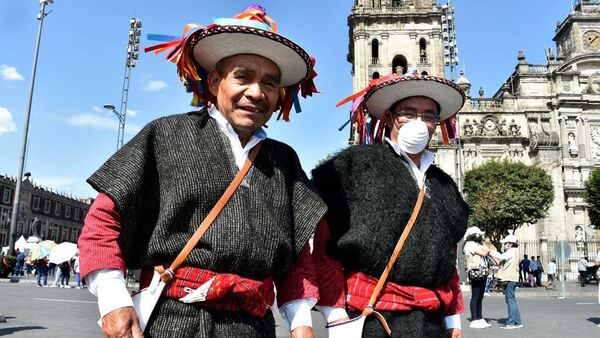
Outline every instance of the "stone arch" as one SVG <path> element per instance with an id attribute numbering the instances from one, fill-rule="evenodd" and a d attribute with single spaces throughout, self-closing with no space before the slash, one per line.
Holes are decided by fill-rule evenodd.
<path id="1" fill-rule="evenodd" d="M 372 79 L 379 79 L 380 77 L 380 76 L 379 72 L 375 71 L 372 75 Z"/>
<path id="2" fill-rule="evenodd" d="M 406 74 L 408 70 L 408 62 L 405 56 L 398 54 L 393 58 L 392 63 L 392 73 L 402 74 Z M 401 72 L 399 68 L 399 67 L 402 67 Z"/>

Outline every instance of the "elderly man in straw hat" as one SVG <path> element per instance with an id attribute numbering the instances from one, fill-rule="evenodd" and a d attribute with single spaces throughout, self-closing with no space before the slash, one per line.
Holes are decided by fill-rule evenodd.
<path id="1" fill-rule="evenodd" d="M 155 292 L 160 280 L 166 284 L 143 333 L 151 337 L 275 337 L 275 322 L 270 308 L 274 301 L 276 284 L 278 303 L 294 337 L 313 337 L 309 313 L 318 298 L 308 241 L 327 207 L 313 190 L 295 152 L 286 144 L 267 138 L 264 126 L 276 110 L 287 121 L 292 104 L 299 111 L 297 94 L 306 96 L 316 92 L 312 80 L 317 74 L 313 71 L 314 60 L 297 44 L 276 32 L 276 23 L 258 6 L 251 6 L 234 18 L 220 18 L 205 28 L 187 25 L 184 38 L 148 48 L 157 52 L 168 51 L 168 58 L 177 63 L 178 71 L 189 92 L 194 92 L 194 105 L 203 106 L 199 111 L 164 117 L 150 123 L 87 180 L 100 193 L 90 209 L 80 241 L 81 275 L 87 279 L 92 293 L 98 296 L 103 332 L 107 337 L 142 336 L 142 330 L 125 286 L 123 270 L 142 268 L 142 287 L 153 274 L 160 276 L 149 292 Z M 210 226 L 197 242 L 189 241 L 201 222 Z M 223 208 L 220 199 L 230 184 L 237 188 Z M 243 172 L 250 168 L 235 184 L 231 183 L 238 172 Z M 207 220 L 216 209 L 218 214 L 212 223 Z"/>
<path id="2" fill-rule="evenodd" d="M 464 102 L 464 94 L 456 84 L 442 78 L 415 74 L 408 76 L 392 75 L 372 82 L 369 87 L 353 96 L 358 110 L 353 115 L 361 140 L 375 144 L 351 147 L 339 153 L 313 171 L 313 178 L 318 190 L 328 206 L 328 211 L 316 231 L 313 258 L 317 272 L 320 296 L 319 308 L 327 320 L 330 337 L 351 337 L 349 331 L 358 332 L 354 337 L 462 337 L 459 315 L 464 309 L 455 262 L 457 246 L 467 227 L 468 208 L 451 177 L 434 165 L 434 154 L 426 149 L 437 127 L 460 110 Z M 363 329 L 343 330 L 344 326 L 352 326 L 363 319 Z M 363 120 L 363 110 L 371 116 L 370 122 Z"/>

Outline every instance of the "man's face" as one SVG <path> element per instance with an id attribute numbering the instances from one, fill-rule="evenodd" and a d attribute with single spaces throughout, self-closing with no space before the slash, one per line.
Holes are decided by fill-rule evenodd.
<path id="1" fill-rule="evenodd" d="M 250 54 L 241 54 L 222 60 L 220 72 L 216 70 L 211 71 L 208 76 L 209 91 L 217 98 L 216 106 L 219 110 L 231 124 L 241 138 L 248 138 L 259 128 L 267 122 L 278 105 L 280 72 L 277 66 L 269 60 L 261 56 Z"/>
<path id="2" fill-rule="evenodd" d="M 431 140 L 436 128 L 438 122 L 437 120 L 427 119 L 428 116 L 439 115 L 438 106 L 436 102 L 430 98 L 421 96 L 414 96 L 402 100 L 396 104 L 391 112 L 391 124 L 393 128 L 390 133 L 390 138 L 393 142 L 397 142 L 398 133 L 399 129 L 407 123 L 413 120 L 415 116 L 423 121 L 427 126 L 429 133 L 429 139 Z"/>

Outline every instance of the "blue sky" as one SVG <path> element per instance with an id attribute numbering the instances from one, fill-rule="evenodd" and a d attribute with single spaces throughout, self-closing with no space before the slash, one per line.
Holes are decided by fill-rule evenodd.
<path id="1" fill-rule="evenodd" d="M 115 0 L 93 1 L 56 0 L 47 8 L 53 11 L 45 18 L 30 125 L 26 170 L 30 172 L 35 183 L 78 197 L 94 197 L 96 192 L 84 182 L 116 149 L 118 119 L 110 112 L 101 108 L 104 103 L 111 103 L 119 108 L 130 17 L 139 17 L 143 22 L 141 48 L 153 44 L 145 39 L 146 32 L 180 36 L 185 23 L 210 24 L 213 17 L 229 17 L 245 8 L 251 2 L 234 0 L 226 1 L 197 1 Z M 348 106 L 336 110 L 335 103 L 352 92 L 351 65 L 345 60 L 348 49 L 347 17 L 353 4 L 353 0 L 258 1 L 277 22 L 280 32 L 297 42 L 317 58 L 317 85 L 321 93 L 308 100 L 302 100 L 303 113 L 292 116 L 292 122 L 270 121 L 268 131 L 269 136 L 292 145 L 298 152 L 305 170 L 309 171 L 322 158 L 344 146 L 347 139 L 347 130 L 338 133 L 337 128 L 346 120 Z M 570 0 L 517 0 L 489 1 L 455 0 L 457 35 L 460 62 L 472 84 L 472 94 L 482 85 L 490 97 L 515 68 L 518 49 L 524 49 L 529 63 L 545 63 L 544 47 L 555 47 L 552 39 L 557 21 L 564 19 L 571 9 Z M 0 0 L 0 170 L 0 174 L 16 175 L 38 23 L 36 17 L 39 6 L 37 0 Z M 140 53 L 138 65 L 132 70 L 125 142 L 148 122 L 161 116 L 190 111 L 190 98 L 179 81 L 173 64 L 164 61 L 164 57 Z"/>

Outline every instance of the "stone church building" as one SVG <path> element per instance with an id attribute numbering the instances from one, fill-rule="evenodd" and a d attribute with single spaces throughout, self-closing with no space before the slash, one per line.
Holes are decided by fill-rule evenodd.
<path id="1" fill-rule="evenodd" d="M 429 148 L 437 153 L 437 163 L 462 186 L 464 173 L 490 159 L 508 159 L 542 167 L 552 177 L 555 198 L 546 218 L 535 224 L 527 224 L 517 230 L 516 235 L 523 240 L 564 239 L 580 241 L 596 237 L 596 233 L 590 226 L 586 204 L 583 199 L 584 184 L 592 171 L 600 166 L 600 19 L 599 0 L 579 0 L 570 14 L 557 23 L 554 39 L 556 47 L 546 50 L 546 64 L 529 64 L 523 51 L 517 53 L 515 70 L 491 97 L 485 97 L 482 89 L 475 92 L 463 73 L 457 81 L 468 94 L 466 104 L 457 119 L 459 141 L 454 145 L 444 146 L 439 135 L 434 136 Z M 454 15 L 451 4 L 437 5 L 435 0 L 355 0 L 348 22 L 350 38 L 348 60 L 352 65 L 353 89 L 357 91 L 365 87 L 371 79 L 391 73 L 404 73 L 413 69 L 433 75 L 444 76 L 448 66 L 457 64 L 455 41 L 453 37 Z M 350 136 L 350 144 L 354 143 L 354 129 Z"/>

